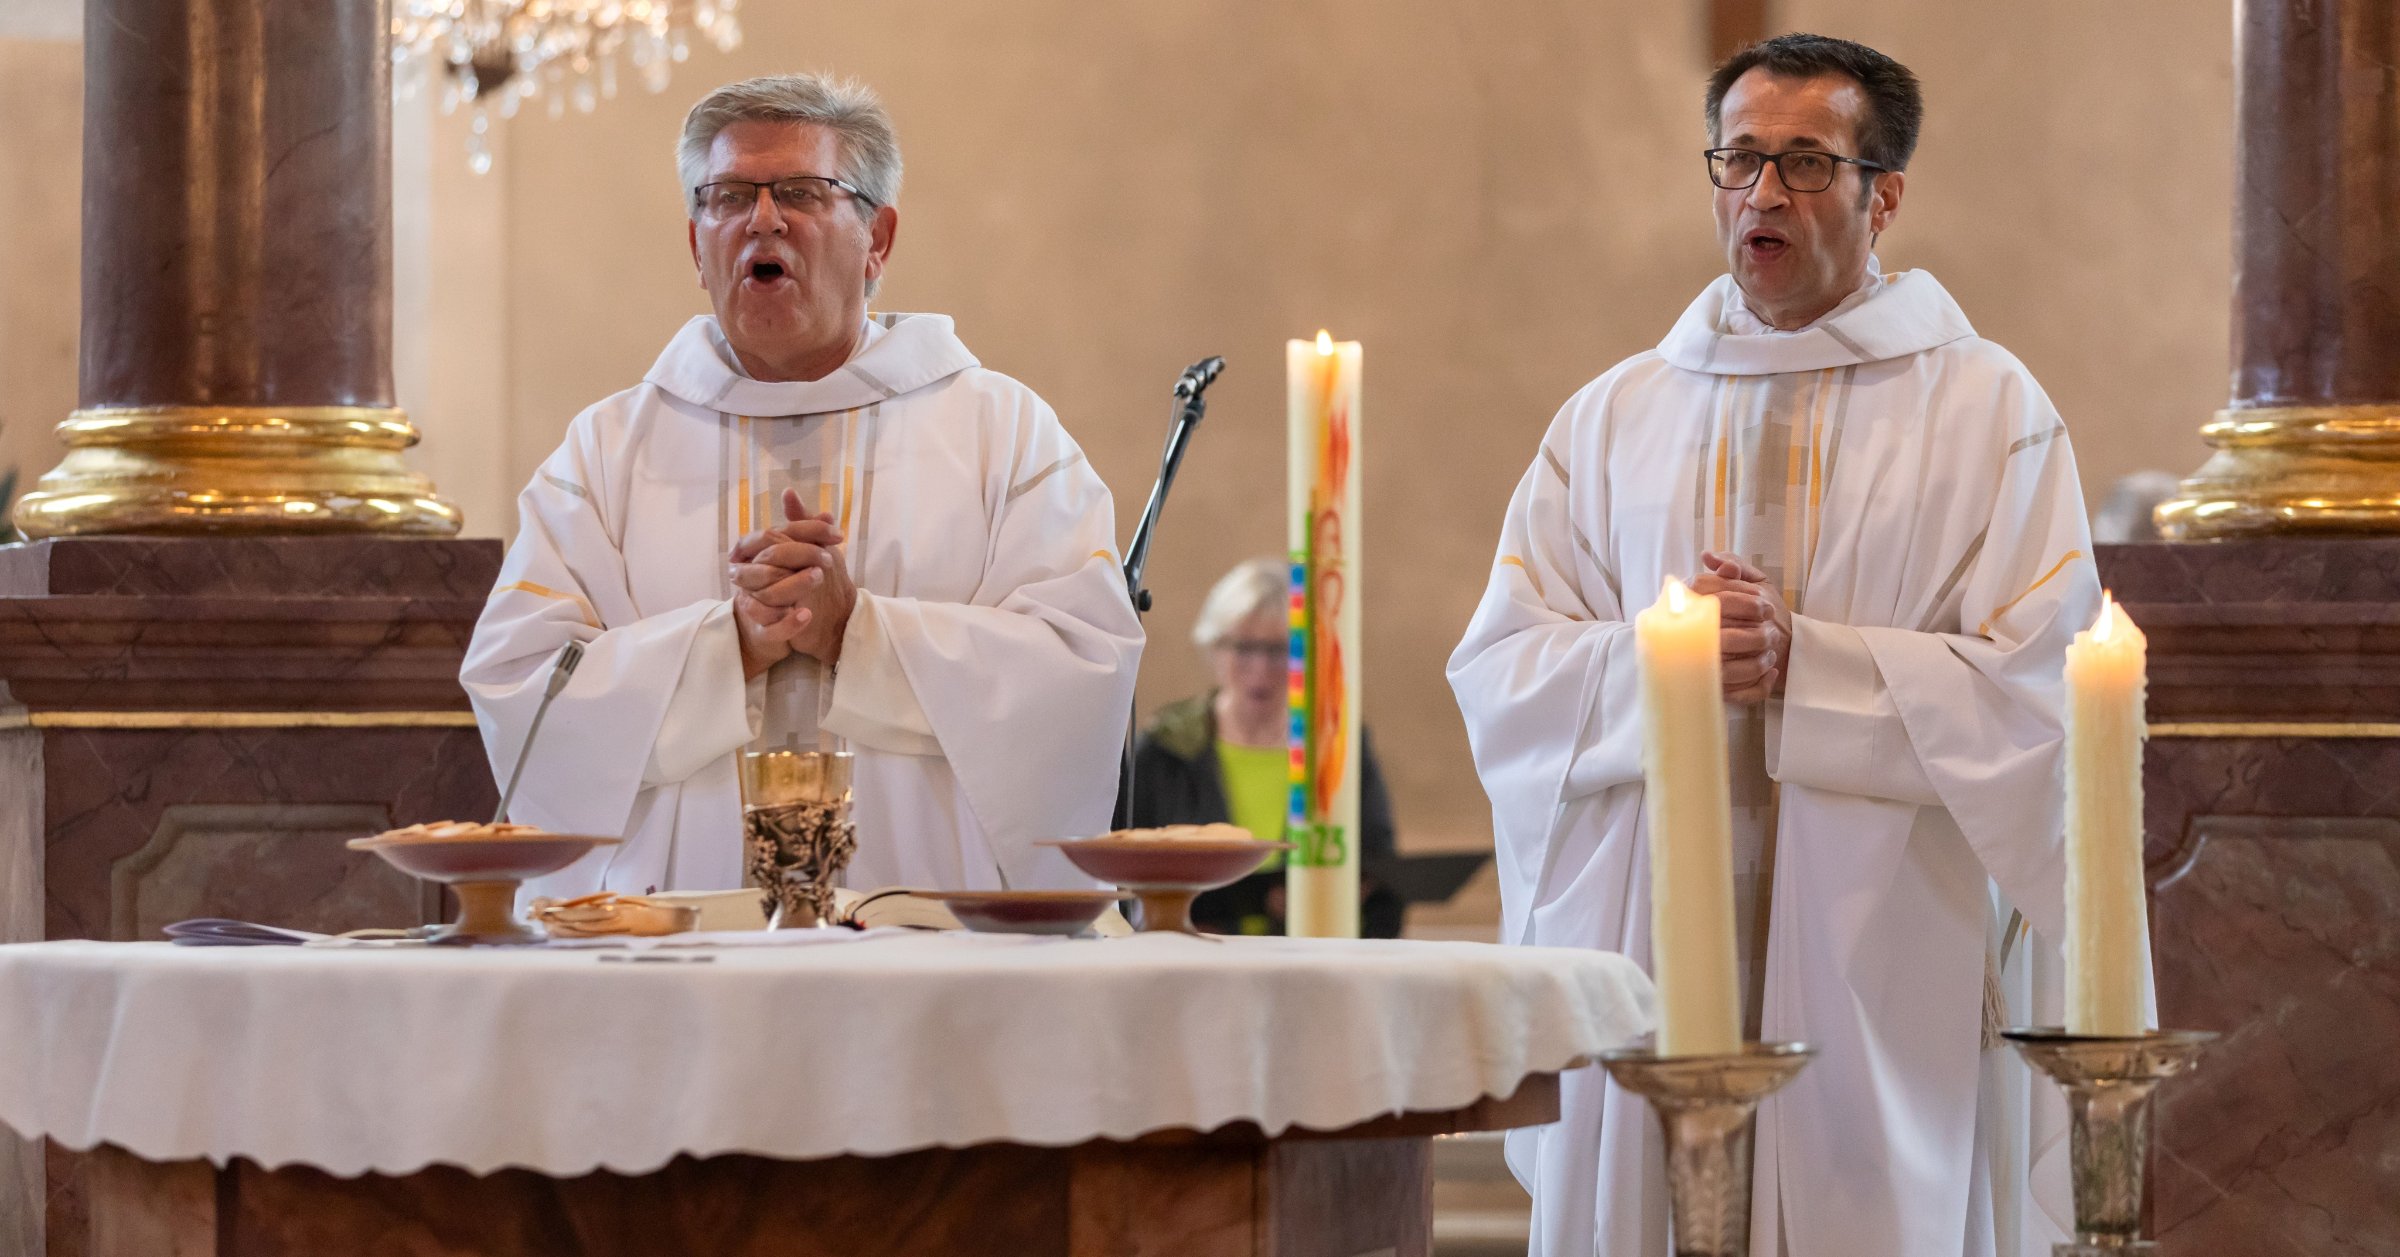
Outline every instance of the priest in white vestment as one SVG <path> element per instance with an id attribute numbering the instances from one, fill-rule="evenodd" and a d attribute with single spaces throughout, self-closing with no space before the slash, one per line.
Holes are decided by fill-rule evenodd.
<path id="1" fill-rule="evenodd" d="M 586 655 L 544 721 L 510 811 L 512 820 L 626 840 L 528 888 L 541 894 L 739 887 L 743 878 L 736 756 L 747 747 L 853 751 L 858 848 L 847 883 L 960 889 L 1091 885 L 1041 841 L 1107 829 L 1143 634 L 1119 575 L 1111 496 L 1048 406 L 1023 384 L 982 367 L 943 316 L 867 314 L 896 233 L 900 153 L 888 118 L 869 90 L 846 82 L 790 75 L 728 85 L 692 109 L 678 154 L 693 260 L 716 312 L 685 324 L 638 384 L 586 409 L 520 496 L 521 525 L 462 667 L 497 779 L 507 781 L 562 644 L 581 641 Z"/>
<path id="2" fill-rule="evenodd" d="M 1709 93 L 1716 220 L 1731 271 L 1699 294 L 1658 347 L 1617 365 L 1573 397 L 1551 424 L 1509 505 L 1488 589 L 1448 669 L 1495 814 L 1506 942 L 1613 949 L 1648 963 L 1651 925 L 1633 620 L 1674 576 L 1720 597 L 1736 832 L 1736 912 L 1750 1037 L 1813 1044 L 1817 1058 L 1759 1116 L 1752 1251 L 1762 1257 L 2033 1257 L 2067 1235 L 2063 1105 L 1991 1036 L 1997 1022 L 2054 1021 L 2063 907 L 2062 662 L 2071 634 L 2094 621 L 2100 595 L 2073 457 L 2059 416 L 2023 364 L 1977 332 L 1930 273 L 1883 274 L 1870 246 L 1895 217 L 1921 110 L 1915 79 L 1891 59 L 1850 42 L 1797 34 L 1750 48 L 1720 68 Z M 1645 1103 L 1587 1069 L 1566 1079 L 1560 1123 L 1509 1135 L 1511 1165 L 1534 1193 L 1536 1254 L 1662 1257 L 1669 1252 L 1660 1135 Z"/>

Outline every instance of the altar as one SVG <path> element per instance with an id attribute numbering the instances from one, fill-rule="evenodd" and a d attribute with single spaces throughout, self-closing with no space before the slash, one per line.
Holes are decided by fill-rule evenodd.
<path id="1" fill-rule="evenodd" d="M 762 934 L 722 946 L 495 949 L 201 948 L 71 941 L 0 947 L 0 1018 L 21 1029 L 0 1046 L 0 1122 L 95 1154 L 90 1187 L 90 1253 L 255 1257 L 343 1252 L 405 1255 L 658 1254 L 1426 1254 L 1430 1244 L 1430 1138 L 1553 1121 L 1559 1075 L 1651 1028 L 1650 983 L 1620 955 L 1477 944 L 1140 936 L 1112 941 L 814 931 L 805 943 Z"/>

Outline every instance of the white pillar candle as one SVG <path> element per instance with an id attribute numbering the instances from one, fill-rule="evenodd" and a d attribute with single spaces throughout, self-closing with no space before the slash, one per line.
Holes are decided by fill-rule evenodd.
<path id="1" fill-rule="evenodd" d="M 1314 341 L 1292 340 L 1287 345 L 1290 552 L 1293 573 L 1291 703 L 1291 793 L 1286 837 L 1296 845 L 1287 863 L 1287 932 L 1293 936 L 1356 937 L 1359 932 L 1359 811 L 1362 649 L 1360 411 L 1362 347 L 1320 331 Z"/>
<path id="2" fill-rule="evenodd" d="M 1731 868 L 1731 821 L 1718 602 L 1713 596 L 1694 596 L 1682 582 L 1669 578 L 1658 602 L 1635 617 L 1643 707 L 1643 759 L 1652 891 L 1652 973 L 1658 989 L 1660 1012 L 1657 1051 L 1662 1056 L 1730 1055 L 1742 1050 Z"/>
<path id="3" fill-rule="evenodd" d="M 2069 980 L 2067 1030 L 2075 1035 L 2138 1036 L 2146 1030 L 2143 1001 L 2148 945 L 2142 841 L 2142 744 L 2145 737 L 2146 638 L 2110 596 L 2092 628 L 2076 635 L 2066 654 L 2067 936 L 2065 954 Z"/>

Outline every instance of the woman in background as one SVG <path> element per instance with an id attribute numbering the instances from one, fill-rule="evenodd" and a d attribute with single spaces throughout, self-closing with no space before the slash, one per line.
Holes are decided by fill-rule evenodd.
<path id="1" fill-rule="evenodd" d="M 1192 636 L 1209 660 L 1215 685 L 1211 691 L 1164 707 L 1137 741 L 1133 821 L 1139 827 L 1231 821 L 1269 842 L 1283 840 L 1289 788 L 1286 619 L 1288 569 L 1279 559 L 1261 558 L 1242 563 L 1217 582 L 1204 602 Z M 1260 871 L 1230 886 L 1201 895 L 1191 909 L 1199 928 L 1217 933 L 1282 934 L 1285 874 L 1280 853 Z M 1389 799 L 1367 732 L 1361 730 L 1360 849 L 1361 860 L 1391 858 L 1397 850 Z M 1361 933 L 1368 937 L 1398 937 L 1404 909 L 1397 895 L 1362 876 Z"/>

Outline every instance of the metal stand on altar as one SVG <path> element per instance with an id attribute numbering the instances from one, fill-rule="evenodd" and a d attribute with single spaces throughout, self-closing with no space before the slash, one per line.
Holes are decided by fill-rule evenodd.
<path id="1" fill-rule="evenodd" d="M 2191 1068 L 2216 1034 L 2190 1031 L 2155 1031 L 2136 1037 L 2077 1036 L 2056 1028 L 2019 1028 L 2003 1034 L 2029 1062 L 2058 1082 L 2067 1091 L 2071 1112 L 2071 1148 L 2076 1240 L 2053 1246 L 2054 1257 L 2135 1257 L 2156 1252 L 2156 1244 L 2142 1236 L 2141 1211 L 2150 1141 L 2150 1103 L 2157 1084 Z"/>
<path id="2" fill-rule="evenodd" d="M 1645 1050 L 1608 1053 L 1600 1059 L 1618 1084 L 1646 1099 L 1658 1113 L 1664 1136 L 1675 1257 L 1747 1257 L 1749 1246 L 1755 1109 L 1760 1100 L 1792 1081 L 1814 1052 L 1800 1043 L 1749 1043 L 1739 1055 L 1662 1057 Z"/>
<path id="3" fill-rule="evenodd" d="M 1207 409 L 1204 394 L 1226 365 L 1222 356 L 1212 356 L 1185 368 L 1173 390 L 1176 412 L 1162 456 L 1159 476 L 1128 544 L 1122 569 L 1137 619 L 1151 609 L 1151 596 L 1143 581 L 1151 541 L 1188 443 Z M 1134 750 L 1139 717 L 1138 706 L 1128 710 L 1128 724 L 1122 752 L 1117 795 L 1112 815 L 1112 829 L 1121 830 L 1133 825 Z"/>

